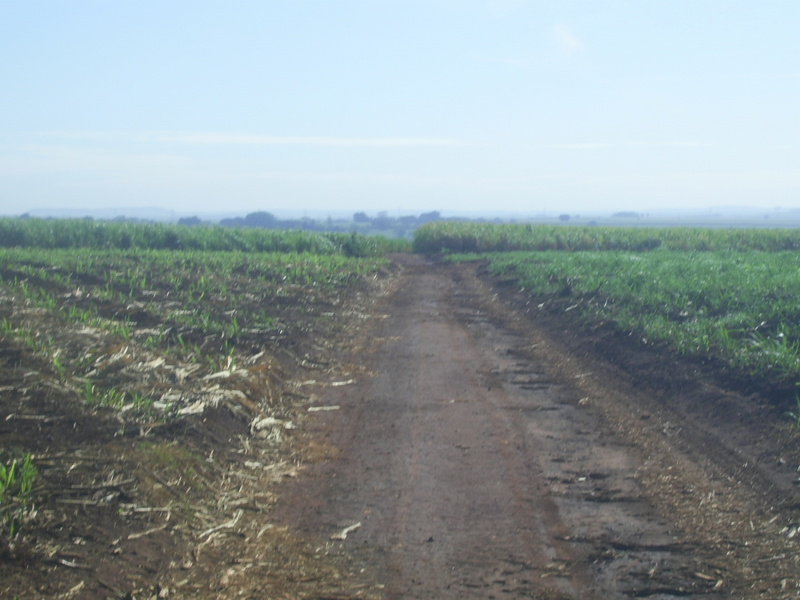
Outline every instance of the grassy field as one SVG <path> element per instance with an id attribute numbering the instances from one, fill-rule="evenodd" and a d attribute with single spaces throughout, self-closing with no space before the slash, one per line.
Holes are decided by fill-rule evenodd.
<path id="1" fill-rule="evenodd" d="M 155 405 L 170 412 L 180 408 L 156 403 L 162 395 L 146 378 L 128 383 L 119 380 L 110 364 L 152 363 L 173 360 L 196 365 L 196 375 L 209 374 L 245 362 L 263 350 L 266 343 L 302 333 L 336 306 L 337 298 L 388 266 L 384 258 L 351 258 L 338 254 L 157 251 L 2 249 L 0 255 L 0 337 L 37 364 L 39 370 L 53 376 L 90 403 L 112 405 L 124 410 L 129 420 Z M 124 360 L 114 358 L 124 349 Z"/>
<path id="2" fill-rule="evenodd" d="M 558 298 L 588 316 L 612 322 L 621 330 L 635 335 L 647 343 L 665 345 L 683 355 L 719 358 L 738 370 L 757 377 L 767 377 L 783 383 L 800 380 L 800 254 L 793 252 L 695 253 L 660 251 L 647 253 L 599 252 L 551 253 L 510 253 L 490 257 L 490 271 L 500 277 L 513 279 L 522 288 L 539 298 Z"/>
<path id="3" fill-rule="evenodd" d="M 677 353 L 695 358 L 718 360 L 742 375 L 768 380 L 783 387 L 800 381 L 800 254 L 795 249 L 800 239 L 798 230 L 629 229 L 466 225 L 427 226 L 415 243 L 416 249 L 435 248 L 449 254 L 465 249 L 478 254 L 452 255 L 452 259 L 487 259 L 490 273 L 516 285 L 542 307 L 558 304 L 589 320 L 608 322 L 645 343 L 661 345 Z"/>
<path id="4" fill-rule="evenodd" d="M 417 230 L 414 241 L 414 251 L 425 253 L 453 252 L 457 253 L 474 252 L 545 251 L 608 251 L 613 250 L 643 252 L 657 249 L 680 251 L 783 251 L 800 249 L 800 229 L 731 229 L 608 227 L 507 224 L 503 225 L 448 222 L 437 222 L 422 226 Z"/>
<path id="5" fill-rule="evenodd" d="M 287 431 L 275 424 L 291 423 L 295 409 L 286 393 L 288 372 L 326 369 L 335 340 L 343 337 L 354 320 L 359 297 L 369 296 L 392 271 L 384 252 L 409 247 L 379 239 L 353 235 L 119 224 L 99 224 L 86 221 L 48 221 L 0 219 L 0 420 L 5 426 L 0 447 L 0 554 L 36 527 L 34 505 L 46 509 L 49 518 L 70 509 L 76 487 L 89 490 L 100 481 L 137 481 L 138 489 L 127 489 L 127 497 L 141 499 L 160 492 L 151 470 L 168 479 L 184 477 L 180 454 L 190 454 L 188 446 L 171 444 L 173 434 L 208 411 L 221 410 L 238 416 L 244 431 L 273 440 L 277 448 Z M 220 490 L 209 476 L 180 497 L 185 506 L 202 501 L 215 502 Z M 96 504 L 94 498 L 79 501 L 102 510 L 123 510 L 119 498 Z M 100 450 L 104 444 L 115 447 L 130 439 L 129 453 L 138 458 L 130 464 L 124 461 L 125 452 Z M 91 448 L 92 462 L 67 463 L 65 458 Z"/>
<path id="6" fill-rule="evenodd" d="M 411 245 L 405 240 L 340 233 L 318 233 L 296 230 L 278 230 L 255 228 L 232 228 L 216 226 L 179 226 L 175 225 L 99 222 L 88 220 L 57 220 L 0 218 L 0 247 L 56 249 L 83 248 L 114 250 L 165 250 L 259 252 L 298 252 L 320 254 L 343 254 L 349 256 L 378 256 L 394 251 L 407 251 Z"/>

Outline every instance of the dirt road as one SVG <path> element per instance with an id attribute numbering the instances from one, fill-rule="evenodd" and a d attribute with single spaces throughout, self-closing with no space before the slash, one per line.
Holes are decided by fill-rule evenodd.
<path id="1" fill-rule="evenodd" d="M 732 472 L 742 458 L 721 447 L 718 460 L 696 441 L 709 438 L 691 427 L 692 417 L 640 391 L 590 357 L 571 354 L 532 320 L 511 309 L 474 275 L 474 268 L 434 266 L 417 257 L 405 258 L 405 275 L 351 361 L 363 368 L 352 383 L 327 387 L 318 404 L 328 408 L 309 415 L 309 440 L 327 458 L 313 464 L 285 490 L 274 516 L 301 537 L 345 561 L 363 578 L 358 595 L 391 599 L 500 598 L 789 598 L 797 595 L 796 541 L 789 528 L 797 515 L 794 488 L 759 470 L 751 479 Z M 353 581 L 342 585 L 353 598 Z"/>

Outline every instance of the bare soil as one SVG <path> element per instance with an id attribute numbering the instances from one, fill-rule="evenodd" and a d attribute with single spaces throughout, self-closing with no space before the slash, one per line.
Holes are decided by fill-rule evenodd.
<path id="1" fill-rule="evenodd" d="M 537 304 L 498 283 L 479 278 L 475 265 L 436 265 L 408 257 L 403 281 L 384 305 L 370 337 L 350 358 L 367 370 L 351 385 L 328 388 L 322 402 L 335 410 L 320 412 L 307 424 L 306 436 L 330 448 L 327 459 L 314 463 L 283 491 L 274 516 L 332 560 L 342 560 L 367 586 L 357 597 L 394 598 L 795 598 L 798 594 L 798 552 L 797 437 L 767 400 L 720 386 L 719 373 L 684 363 L 611 331 L 603 324 L 576 324 L 562 307 Z M 355 597 L 351 588 L 333 597 Z"/>
<path id="2" fill-rule="evenodd" d="M 35 509 L 24 537 L 1 551 L 0 594 L 1 598 L 241 598 L 388 599 L 501 598 L 580 599 L 653 598 L 795 598 L 799 596 L 800 440 L 766 386 L 738 379 L 714 365 L 691 364 L 622 334 L 606 323 L 582 323 L 555 299 L 533 299 L 484 274 L 479 264 L 441 265 L 417 256 L 399 256 L 397 275 L 342 302 L 312 309 L 334 314 L 336 322 L 277 345 L 268 359 L 257 352 L 240 376 L 221 379 L 223 396 L 200 412 L 153 427 L 124 427 L 112 412 L 67 401 L 71 392 L 38 377 L 17 346 L 0 347 L 0 439 L 4 447 L 33 451 L 40 471 Z M 126 374 L 140 362 L 128 356 Z"/>

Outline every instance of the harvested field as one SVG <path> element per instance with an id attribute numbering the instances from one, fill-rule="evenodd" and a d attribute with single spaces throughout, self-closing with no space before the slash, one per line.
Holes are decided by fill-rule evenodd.
<path id="1" fill-rule="evenodd" d="M 13 598 L 610 598 L 793 598 L 797 596 L 798 434 L 765 395 L 726 386 L 720 374 L 652 347 L 644 349 L 605 328 L 583 329 L 562 310 L 530 310 L 529 300 L 472 264 L 440 265 L 415 256 L 396 256 L 393 261 L 365 263 L 327 285 L 313 276 L 301 282 L 270 275 L 265 266 L 243 272 L 208 271 L 208 291 L 168 285 L 152 275 L 131 293 L 131 279 L 115 284 L 110 270 L 63 269 L 64 281 L 51 281 L 54 264 L 4 265 L 0 433 L 5 459 L 30 454 L 39 473 L 16 534 L 3 547 L 1 596 Z"/>

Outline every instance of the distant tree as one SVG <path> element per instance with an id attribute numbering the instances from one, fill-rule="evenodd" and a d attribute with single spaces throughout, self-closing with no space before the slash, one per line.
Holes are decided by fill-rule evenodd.
<path id="1" fill-rule="evenodd" d="M 636 212 L 630 211 L 623 211 L 617 212 L 612 214 L 612 217 L 621 218 L 639 218 L 640 214 Z"/>
<path id="2" fill-rule="evenodd" d="M 419 217 L 419 222 L 424 223 L 441 220 L 441 215 L 439 211 L 431 211 L 433 212 L 422 213 Z"/>
<path id="3" fill-rule="evenodd" d="M 560 221 L 564 222 L 568 222 L 570 219 L 570 215 L 568 214 L 560 214 L 559 217 L 558 217 Z"/>
<path id="4" fill-rule="evenodd" d="M 178 225 L 189 226 L 194 226 L 202 224 L 202 220 L 196 216 L 191 217 L 186 217 L 178 219 Z"/>
<path id="5" fill-rule="evenodd" d="M 247 227 L 275 228 L 278 224 L 278 220 L 275 216 L 268 212 L 261 211 L 259 212 L 251 213 L 245 216 L 244 221 L 244 225 Z"/>
<path id="6" fill-rule="evenodd" d="M 420 222 L 418 217 L 414 216 L 402 216 L 397 219 L 398 223 L 405 227 L 412 227 Z"/>
<path id="7" fill-rule="evenodd" d="M 388 229 L 392 227 L 394 223 L 394 219 L 391 218 L 386 211 L 382 211 L 378 213 L 378 216 L 372 221 L 376 228 L 381 229 Z"/>
<path id="8" fill-rule="evenodd" d="M 357 223 L 367 223 L 371 222 L 371 218 L 364 212 L 356 212 L 353 216 L 353 221 Z"/>

